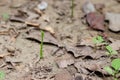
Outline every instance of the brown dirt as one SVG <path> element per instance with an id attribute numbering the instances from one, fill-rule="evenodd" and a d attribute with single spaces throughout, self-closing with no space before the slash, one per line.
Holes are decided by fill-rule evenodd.
<path id="1" fill-rule="evenodd" d="M 2 18 L 0 18 L 0 32 L 4 31 L 8 31 L 4 35 L 0 35 L 0 55 L 10 53 L 10 55 L 5 56 L 1 58 L 0 59 L 0 71 L 4 71 L 6 76 L 4 80 L 53 80 L 57 77 L 55 75 L 59 73 L 60 71 L 64 70 L 63 68 L 59 68 L 56 62 L 58 60 L 65 59 L 69 59 L 69 57 L 74 60 L 74 64 L 71 63 L 67 68 L 64 68 L 72 75 L 73 79 L 77 73 L 79 74 L 86 75 L 89 77 L 93 77 L 92 79 L 93 80 L 112 80 L 111 76 L 106 76 L 104 71 L 100 70 L 105 66 L 106 63 L 103 62 L 108 62 L 107 64 L 111 62 L 110 61 L 108 57 L 101 57 L 98 52 L 97 58 L 90 58 L 90 60 L 89 61 L 90 54 L 86 54 L 78 57 L 76 57 L 73 55 L 75 49 L 77 48 L 74 48 L 79 43 L 81 39 L 85 39 L 98 34 L 102 34 L 100 33 L 102 32 L 91 29 L 88 29 L 88 25 L 87 24 L 83 24 L 81 19 L 84 15 L 84 14 L 81 9 L 82 5 L 85 2 L 82 0 L 75 0 L 74 18 L 72 20 L 70 17 L 70 10 L 71 4 L 70 0 L 43 0 L 48 3 L 48 7 L 47 8 L 44 12 L 47 17 L 49 17 L 49 21 L 44 21 L 44 18 L 40 17 L 41 18 L 36 20 L 40 25 L 40 29 L 47 27 L 51 27 L 55 32 L 54 36 L 55 36 L 55 41 L 57 41 L 58 42 L 54 42 L 54 38 L 53 40 L 50 36 L 50 39 L 47 35 L 46 42 L 48 42 L 44 44 L 43 52 L 44 54 L 44 59 L 39 60 L 40 46 L 40 40 L 36 41 L 27 39 L 26 38 L 30 36 L 27 32 L 32 33 L 33 28 L 35 27 L 28 26 L 24 23 L 15 22 L 11 21 L 10 20 L 6 21 Z M 34 12 L 33 9 L 35 7 L 41 2 L 37 0 L 13 0 L 13 2 L 11 2 L 7 0 L 1 0 L 0 3 L 0 16 L 1 16 L 5 13 L 12 15 L 16 14 L 17 10 L 21 9 L 28 8 L 28 11 Z M 119 3 L 115 0 L 91 0 L 94 4 L 97 3 L 101 3 L 105 4 L 106 7 L 104 8 L 103 13 L 107 12 L 111 12 L 120 13 L 120 3 Z M 106 29 L 105 32 L 109 38 L 120 40 L 120 33 L 116 33 L 109 31 L 106 25 Z M 83 70 L 83 72 L 77 68 L 78 66 L 75 68 L 76 63 L 77 64 L 83 65 L 79 67 Z M 95 73 L 92 74 L 92 72 L 96 67 L 91 65 L 97 65 L 97 67 L 101 67 L 95 70 Z M 13 29 L 13 31 L 8 30 L 11 28 L 16 30 L 16 33 Z M 78 48 L 83 49 L 87 49 L 81 46 Z M 55 49 L 56 51 L 57 49 L 61 49 L 60 50 L 55 53 Z M 49 44 L 52 39 L 51 43 L 56 43 L 54 44 Z M 36 32 L 40 32 L 39 28 Z M 74 50 L 71 50 L 71 46 L 74 49 Z M 98 76 L 102 74 L 105 76 Z M 13 37 L 17 35 L 19 35 L 17 37 Z M 38 37 L 35 35 L 38 39 L 41 39 Z M 60 80 L 61 79 L 57 79 L 55 80 Z M 96 78 L 98 79 L 94 78 L 94 77 L 98 77 Z M 95 64 L 92 63 L 97 63 Z"/>

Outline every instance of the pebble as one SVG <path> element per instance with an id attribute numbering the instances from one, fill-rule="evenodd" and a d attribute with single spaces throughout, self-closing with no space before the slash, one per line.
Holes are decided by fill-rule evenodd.
<path id="1" fill-rule="evenodd" d="M 44 10 L 48 7 L 48 4 L 44 1 L 42 1 L 37 7 L 39 8 L 37 9 Z"/>
<path id="2" fill-rule="evenodd" d="M 9 52 L 15 53 L 13 52 L 15 52 L 15 48 L 12 46 L 8 46 L 6 47 L 8 51 Z"/>
<path id="3" fill-rule="evenodd" d="M 95 6 L 89 1 L 87 1 L 83 4 L 82 9 L 85 14 L 87 14 L 92 12 L 96 12 Z"/>
<path id="4" fill-rule="evenodd" d="M 120 14 L 116 13 L 106 13 L 105 15 L 105 19 L 109 21 L 109 26 L 108 26 L 111 31 L 118 32 L 120 31 Z"/>

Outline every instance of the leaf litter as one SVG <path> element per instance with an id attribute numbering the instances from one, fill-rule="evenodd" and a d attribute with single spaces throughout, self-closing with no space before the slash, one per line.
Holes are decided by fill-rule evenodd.
<path id="1" fill-rule="evenodd" d="M 105 46 L 107 44 L 103 44 L 101 43 L 105 41 L 100 36 L 96 39 L 98 40 L 97 42 L 95 38 L 99 33 L 101 30 L 100 34 L 104 34 L 104 31 L 107 35 L 106 28 L 107 26 L 111 26 L 112 21 L 108 16 L 108 19 L 110 23 L 110 25 L 106 24 L 105 19 L 106 15 L 103 14 L 104 8 L 107 9 L 107 7 L 105 2 L 104 4 L 96 2 L 99 4 L 94 4 L 93 2 L 89 1 L 86 2 L 82 4 L 83 9 L 84 13 L 83 12 L 78 10 L 75 14 L 78 18 L 74 19 L 73 20 L 72 24 L 68 24 L 68 17 L 69 9 L 70 5 L 68 0 L 64 1 L 51 1 L 47 0 L 45 4 L 44 5 L 43 3 L 41 8 L 41 4 L 39 1 L 31 0 L 28 4 L 24 5 L 22 4 L 26 4 L 24 2 L 17 5 L 16 7 L 21 7 L 16 9 L 15 8 L 15 13 L 11 15 L 9 19 L 4 23 L 6 23 L 11 26 L 15 25 L 15 30 L 10 31 L 8 30 L 2 32 L 5 34 L 1 34 L 0 39 L 4 41 L 0 41 L 0 45 L 1 50 L 2 50 L 1 46 L 3 46 L 1 44 L 6 44 L 7 46 L 3 51 L 0 51 L 0 65 L 0 70 L 3 69 L 7 72 L 8 70 L 8 75 L 7 75 L 5 80 L 15 80 L 19 78 L 19 79 L 24 80 L 32 80 L 30 79 L 37 80 L 70 80 L 68 79 L 75 80 L 105 80 L 102 78 L 111 76 L 102 68 L 109 65 L 111 61 L 110 58 L 112 58 L 107 56 Z M 43 52 L 45 56 L 45 58 L 39 61 L 36 60 L 39 56 L 39 45 L 41 42 L 41 33 L 40 35 L 41 30 L 44 30 L 45 34 L 44 40 L 43 43 L 45 47 L 43 48 Z M 119 40 L 114 40 L 109 42 L 109 43 L 113 50 L 117 50 L 119 54 L 120 47 L 119 44 Z M 86 24 L 86 25 L 84 24 L 80 23 L 79 18 L 84 15 L 85 13 Z M 19 29 L 16 28 L 20 23 L 22 25 L 18 27 L 23 27 L 23 24 L 25 28 L 20 30 L 20 34 Z M 75 9 L 79 9 L 78 8 L 77 4 L 82 3 L 82 1 L 78 0 L 75 4 L 76 4 Z M 9 36 L 12 36 L 16 39 L 12 42 L 9 41 L 9 40 Z M 67 39 L 71 40 L 71 45 L 67 44 Z M 13 47 L 9 47 L 8 43 L 9 44 L 14 44 L 15 48 Z M 92 30 L 86 30 L 87 26 L 85 26 L 88 25 Z M 74 31 L 68 29 L 79 29 L 81 30 L 76 30 L 76 34 Z M 80 41 L 75 40 L 74 37 L 76 37 L 80 39 Z M 72 71 L 71 67 L 75 69 L 75 72 Z M 59 18 L 60 18 L 59 22 L 55 21 Z M 71 33 L 71 35 L 65 36 L 68 34 L 66 33 Z M 64 4 L 67 4 L 64 6 L 60 6 Z M 116 25 L 120 25 L 117 22 Z M 64 31 L 64 35 L 60 35 L 63 33 Z M 80 35 L 76 35 L 77 32 Z M 20 47 L 20 50 L 16 49 Z M 15 76 L 11 75 L 15 73 Z M 16 36 L 16 34 L 19 34 L 19 35 Z M 7 54 L 2 54 L 2 53 L 6 53 Z M 106 7 L 104 7 L 104 5 L 105 4 Z M 114 32 L 108 31 L 112 33 Z M 111 15 L 114 17 L 116 16 Z M 113 33 L 116 35 L 118 34 Z M 106 37 L 109 38 L 109 36 Z M 63 41 L 66 40 L 66 42 Z M 4 37 L 1 36 L 6 36 Z M 92 40 L 94 39 L 95 41 Z M 73 72 L 72 74 L 70 73 Z M 107 80 L 109 79 L 104 79 Z"/>

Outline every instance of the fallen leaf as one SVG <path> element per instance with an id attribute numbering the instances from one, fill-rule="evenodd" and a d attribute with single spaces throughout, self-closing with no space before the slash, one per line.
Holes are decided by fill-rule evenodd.
<path id="1" fill-rule="evenodd" d="M 74 54 L 74 57 L 85 57 L 83 58 L 88 57 L 89 57 L 93 59 L 97 59 L 103 56 L 106 56 L 105 51 L 98 50 L 94 51 L 94 49 L 90 47 L 84 46 L 80 46 L 82 47 L 66 47 L 67 52 L 70 53 Z"/>
<path id="2" fill-rule="evenodd" d="M 61 71 L 55 75 L 55 80 L 72 80 L 72 77 L 70 73 L 66 70 L 63 70 Z"/>
<path id="3" fill-rule="evenodd" d="M 62 56 L 64 57 L 58 57 L 56 60 L 57 64 L 59 68 L 66 68 L 70 65 L 74 64 L 74 60 L 71 56 L 67 55 Z"/>
<path id="4" fill-rule="evenodd" d="M 86 20 L 87 22 L 92 29 L 103 31 L 105 30 L 104 23 L 104 16 L 102 14 L 94 13 L 96 12 L 92 12 L 88 14 L 87 13 Z"/>
<path id="5" fill-rule="evenodd" d="M 120 40 L 116 40 L 109 45 L 111 46 L 113 50 L 119 50 L 120 48 Z"/>
<path id="6" fill-rule="evenodd" d="M 87 70 L 95 72 L 96 71 L 100 72 L 102 74 L 109 74 L 102 68 L 106 67 L 104 66 L 109 64 L 108 63 L 111 61 L 109 60 L 89 60 L 85 61 L 81 61 L 77 62 L 74 64 L 76 68 L 80 71 L 82 67 L 83 68 Z"/>
<path id="7" fill-rule="evenodd" d="M 95 76 L 91 76 L 80 73 L 76 73 L 75 75 L 75 79 L 73 80 L 104 80 L 99 77 Z"/>
<path id="8" fill-rule="evenodd" d="M 41 43 L 41 37 L 40 30 L 31 30 L 27 32 L 29 33 L 26 37 L 26 39 L 32 40 L 37 42 Z M 50 44 L 56 46 L 60 46 L 60 45 L 56 38 L 53 37 L 49 32 L 45 32 L 44 35 L 44 39 L 43 43 L 46 44 Z"/>

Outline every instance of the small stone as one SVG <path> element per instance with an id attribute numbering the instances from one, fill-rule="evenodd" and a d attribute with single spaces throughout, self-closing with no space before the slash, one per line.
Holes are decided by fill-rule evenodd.
<path id="1" fill-rule="evenodd" d="M 62 70 L 62 71 L 55 75 L 55 80 L 72 80 L 72 75 L 66 70 Z"/>
<path id="2" fill-rule="evenodd" d="M 9 52 L 15 53 L 13 52 L 15 52 L 15 48 L 12 46 L 8 46 L 6 47 L 8 51 Z"/>
<path id="3" fill-rule="evenodd" d="M 47 8 L 48 4 L 44 1 L 42 1 L 37 7 L 39 8 L 37 9 L 44 10 Z"/>
<path id="4" fill-rule="evenodd" d="M 83 12 L 86 14 L 93 12 L 97 11 L 96 10 L 94 6 L 91 2 L 87 0 L 83 5 L 82 8 Z"/>
<path id="5" fill-rule="evenodd" d="M 105 19 L 109 21 L 109 29 L 115 32 L 119 32 L 120 30 L 120 14 L 114 13 L 106 13 L 105 15 Z"/>

